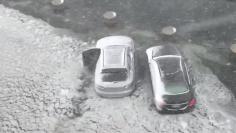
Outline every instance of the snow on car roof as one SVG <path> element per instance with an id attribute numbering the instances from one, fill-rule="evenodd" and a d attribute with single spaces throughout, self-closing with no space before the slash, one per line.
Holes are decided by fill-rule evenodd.
<path id="1" fill-rule="evenodd" d="M 110 46 L 103 49 L 103 67 L 106 68 L 124 68 L 126 64 L 125 59 L 126 47 L 122 46 L 115 45 L 117 46 Z"/>
<path id="2" fill-rule="evenodd" d="M 153 58 L 161 56 L 170 55 L 181 55 L 177 48 L 173 46 L 169 45 L 161 45 L 163 46 L 154 47 L 152 51 L 152 56 Z"/>

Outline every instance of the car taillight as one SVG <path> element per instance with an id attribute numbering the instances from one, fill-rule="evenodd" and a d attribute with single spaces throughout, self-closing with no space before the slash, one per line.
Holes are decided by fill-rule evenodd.
<path id="1" fill-rule="evenodd" d="M 159 107 L 162 107 L 166 104 L 162 98 L 156 98 L 156 105 L 157 103 Z"/>
<path id="2" fill-rule="evenodd" d="M 166 104 L 163 102 L 158 102 L 157 104 L 161 107 L 162 107 Z"/>
<path id="3" fill-rule="evenodd" d="M 196 103 L 196 99 L 194 98 L 189 102 L 188 106 L 189 104 L 189 107 L 191 107 L 195 105 Z"/>

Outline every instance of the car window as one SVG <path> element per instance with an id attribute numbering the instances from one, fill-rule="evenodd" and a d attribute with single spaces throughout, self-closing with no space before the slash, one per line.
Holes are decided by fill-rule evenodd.
<path id="1" fill-rule="evenodd" d="M 185 81 L 184 74 L 181 69 L 180 65 L 180 58 L 164 58 L 156 60 L 157 65 L 158 64 L 161 74 L 162 81 L 163 81 L 166 92 L 173 94 L 176 94 L 186 92 L 188 91 L 188 88 Z"/>
<path id="2" fill-rule="evenodd" d="M 172 104 L 177 103 L 182 103 L 187 101 L 192 97 L 190 92 L 186 93 L 184 93 L 176 95 L 163 95 L 163 97 L 164 101 L 171 104 L 172 102 Z"/>
<path id="3" fill-rule="evenodd" d="M 121 81 L 125 81 L 127 78 L 127 71 L 117 71 L 115 72 L 111 72 L 101 73 L 102 77 L 102 81 L 104 82 L 108 82 Z"/>

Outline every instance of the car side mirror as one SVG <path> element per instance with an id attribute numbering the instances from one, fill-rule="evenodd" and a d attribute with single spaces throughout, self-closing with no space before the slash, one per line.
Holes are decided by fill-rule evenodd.
<path id="1" fill-rule="evenodd" d="M 82 58 L 84 67 L 87 67 L 89 71 L 93 72 L 95 70 L 96 64 L 101 52 L 101 49 L 97 48 L 92 48 L 87 50 L 86 50 L 82 52 Z"/>

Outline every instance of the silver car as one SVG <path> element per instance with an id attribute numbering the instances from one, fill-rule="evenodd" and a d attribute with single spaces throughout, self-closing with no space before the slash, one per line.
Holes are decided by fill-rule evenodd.
<path id="1" fill-rule="evenodd" d="M 122 97 L 130 95 L 134 89 L 134 79 L 135 75 L 134 64 L 134 42 L 131 38 L 124 36 L 108 36 L 110 37 L 105 37 L 97 41 L 96 48 L 100 50 L 95 69 L 95 90 L 97 94 L 103 97 Z"/>
<path id="2" fill-rule="evenodd" d="M 154 102 L 159 112 L 166 111 L 176 111 L 185 110 L 193 108 L 196 102 L 195 98 L 194 97 L 194 91 L 193 87 L 194 83 L 194 79 L 192 74 L 190 65 L 188 63 L 186 58 L 184 58 L 180 51 L 175 47 L 170 45 L 164 45 L 162 46 L 158 46 L 152 47 L 146 50 L 146 53 L 148 57 L 149 67 L 150 70 L 153 89 L 154 98 Z"/>

